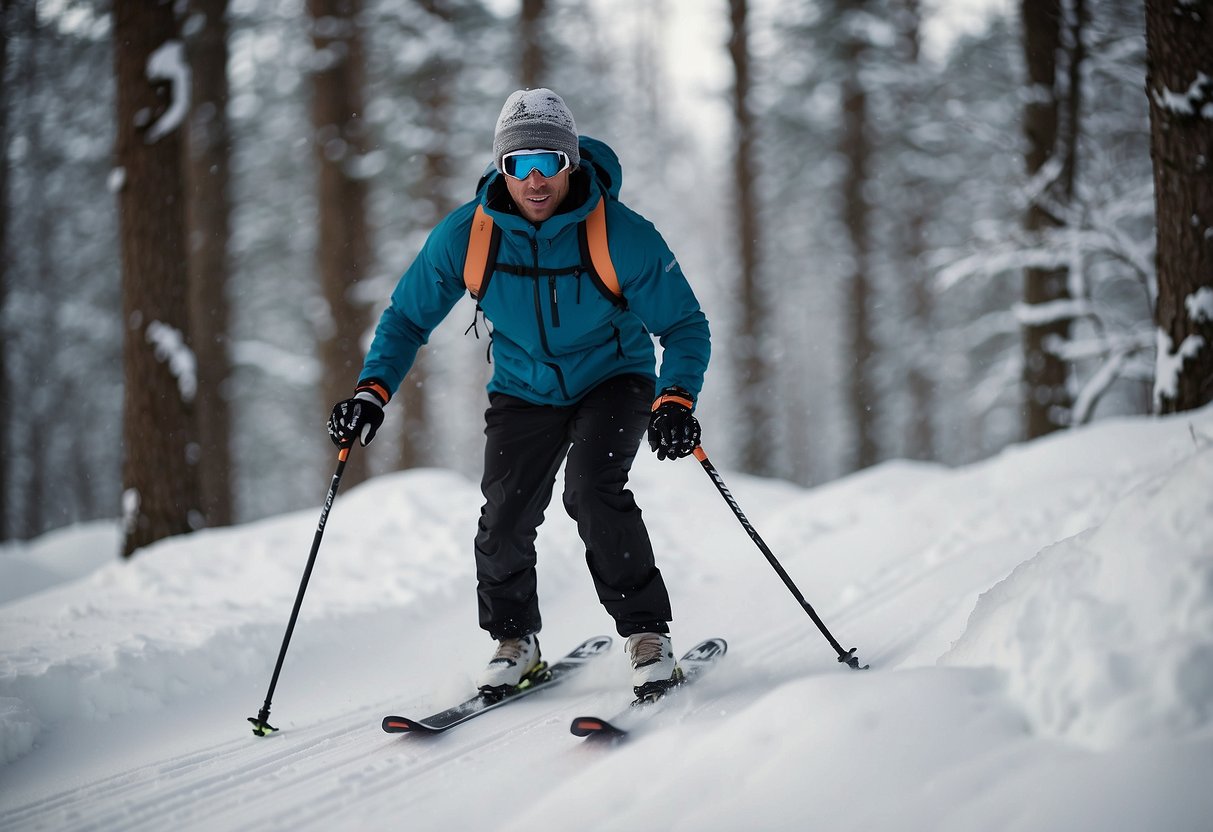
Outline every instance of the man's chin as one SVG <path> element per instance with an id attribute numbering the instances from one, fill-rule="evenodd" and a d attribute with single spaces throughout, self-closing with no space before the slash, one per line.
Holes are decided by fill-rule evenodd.
<path id="1" fill-rule="evenodd" d="M 529 220 L 533 222 L 540 222 L 549 218 L 554 212 L 554 208 L 547 202 L 536 205 L 528 203 L 522 210 L 523 215 Z"/>

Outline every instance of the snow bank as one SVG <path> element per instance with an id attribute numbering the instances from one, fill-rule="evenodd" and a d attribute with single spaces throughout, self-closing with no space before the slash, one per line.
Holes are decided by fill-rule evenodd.
<path id="1" fill-rule="evenodd" d="M 40 727 L 70 719 L 104 720 L 119 714 L 160 708 L 187 694 L 216 689 L 237 675 L 272 669 L 315 531 L 319 508 L 236 527 L 211 530 L 162 541 L 125 563 L 117 560 L 116 536 L 104 536 L 106 564 L 75 581 L 0 606 L 0 766 L 29 750 Z M 303 606 L 306 620 L 330 620 L 452 595 L 454 582 L 470 580 L 472 565 L 466 551 L 480 501 L 475 485 L 457 474 L 426 469 L 380 478 L 374 484 L 348 490 L 331 516 Z M 299 629 L 292 642 L 292 651 L 299 654 L 311 643 L 340 637 L 341 623 Z M 68 541 L 96 543 L 97 538 L 73 533 Z M 46 553 L 60 547 L 53 541 L 39 546 Z"/>
<path id="2" fill-rule="evenodd" d="M 1213 443 L 1197 436 L 1191 456 L 1122 499 L 1103 523 L 1043 550 L 981 596 L 962 636 L 940 662 L 952 665 L 993 665 L 1006 672 L 1010 692 L 1020 700 L 1037 731 L 1103 749 L 1141 740 L 1213 734 Z"/>
<path id="3" fill-rule="evenodd" d="M 11 697 L 2 697 L 0 701 L 0 766 L 16 759 L 33 748 L 35 738 L 41 728 L 40 722 L 23 700 Z"/>
<path id="4" fill-rule="evenodd" d="M 120 528 L 115 521 L 96 521 L 53 531 L 27 543 L 10 543 L 0 549 L 0 605 L 81 577 L 119 558 Z"/>

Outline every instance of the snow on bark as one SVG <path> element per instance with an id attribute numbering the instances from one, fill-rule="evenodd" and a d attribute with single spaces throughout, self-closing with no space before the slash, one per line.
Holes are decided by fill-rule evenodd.
<path id="1" fill-rule="evenodd" d="M 1088 300 L 1077 298 L 1067 298 L 1034 304 L 1018 303 L 1013 306 L 1013 312 L 1016 320 L 1023 326 L 1043 326 L 1061 321 L 1065 321 L 1092 315 L 1092 306 Z"/>
<path id="2" fill-rule="evenodd" d="M 1196 324 L 1213 323 L 1213 288 L 1203 286 L 1185 298 L 1184 306 L 1192 322 Z"/>
<path id="3" fill-rule="evenodd" d="M 1151 91 L 1156 104 L 1161 108 L 1180 116 L 1213 119 L 1213 79 L 1203 72 L 1198 72 L 1196 78 L 1188 88 L 1181 93 L 1168 89 L 1155 89 Z"/>
<path id="4" fill-rule="evenodd" d="M 179 128 L 189 111 L 190 91 L 190 69 L 185 57 L 184 44 L 178 40 L 171 40 L 164 43 L 149 56 L 147 63 L 147 78 L 153 82 L 163 80 L 169 81 L 171 85 L 169 109 L 165 111 L 157 121 L 148 128 L 145 141 L 150 144 Z"/>
<path id="5" fill-rule="evenodd" d="M 107 192 L 111 194 L 118 194 L 126 184 L 126 171 L 125 167 L 117 166 L 111 169 L 106 182 Z"/>
<path id="6" fill-rule="evenodd" d="M 1177 396 L 1179 381 L 1185 361 L 1194 358 L 1206 345 L 1205 339 L 1197 335 L 1188 335 L 1176 349 L 1171 338 L 1164 330 L 1158 329 L 1157 334 L 1157 347 L 1156 370 L 1153 398 L 1156 409 L 1160 408 L 1164 398 L 1173 399 Z"/>
<path id="7" fill-rule="evenodd" d="M 193 352 L 187 345 L 183 334 L 179 329 L 159 321 L 152 321 L 145 330 L 145 336 L 148 343 L 152 344 L 158 361 L 167 362 L 170 371 L 177 381 L 183 401 L 189 402 L 193 400 L 197 389 L 196 358 Z"/>
<path id="8" fill-rule="evenodd" d="M 123 526 L 127 535 L 134 532 L 138 519 L 141 503 L 141 499 L 140 492 L 135 488 L 127 488 L 122 495 Z"/>

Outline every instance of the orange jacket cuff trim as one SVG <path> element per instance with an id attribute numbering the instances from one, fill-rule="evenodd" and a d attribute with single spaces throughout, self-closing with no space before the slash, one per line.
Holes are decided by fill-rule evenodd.
<path id="1" fill-rule="evenodd" d="M 689 409 L 694 409 L 694 401 L 688 397 L 670 394 L 665 394 L 660 396 L 653 402 L 651 410 L 656 411 L 662 405 L 668 402 L 677 403 Z"/>
<path id="2" fill-rule="evenodd" d="M 367 383 L 359 385 L 356 389 L 356 392 L 366 390 L 371 392 L 380 397 L 384 403 L 388 402 L 391 398 L 390 394 L 385 387 L 377 383 Z"/>

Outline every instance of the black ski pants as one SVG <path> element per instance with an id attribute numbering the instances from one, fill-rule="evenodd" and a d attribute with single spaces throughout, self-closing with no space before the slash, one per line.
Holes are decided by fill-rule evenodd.
<path id="1" fill-rule="evenodd" d="M 572 406 L 542 406 L 500 393 L 492 393 L 486 416 L 485 464 L 482 485 L 484 502 L 475 541 L 480 625 L 497 640 L 539 632 L 542 624 L 537 596 L 535 540 L 551 498 L 557 472 L 566 458 L 563 502 L 567 513 L 576 521 L 598 597 L 615 622 L 618 633 L 624 637 L 640 632 L 669 632 L 670 602 L 640 510 L 626 485 L 630 469 L 647 427 L 653 389 L 651 380 L 638 375 L 623 375 L 603 381 Z"/>

